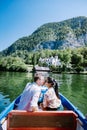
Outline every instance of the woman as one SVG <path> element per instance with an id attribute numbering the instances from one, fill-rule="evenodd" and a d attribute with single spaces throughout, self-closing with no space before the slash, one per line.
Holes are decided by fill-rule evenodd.
<path id="1" fill-rule="evenodd" d="M 43 103 L 41 105 L 42 109 L 45 110 L 51 111 L 54 110 L 52 111 L 57 110 L 63 110 L 63 106 L 62 106 L 60 98 L 59 100 L 58 91 L 58 86 L 55 80 L 51 80 L 53 79 L 49 77 L 47 77 L 45 84 L 46 87 L 47 85 L 48 89 L 44 95 Z"/>

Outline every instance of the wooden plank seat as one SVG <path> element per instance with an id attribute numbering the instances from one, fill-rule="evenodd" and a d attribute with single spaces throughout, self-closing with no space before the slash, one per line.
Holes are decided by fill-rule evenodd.
<path id="1" fill-rule="evenodd" d="M 77 116 L 73 111 L 46 111 L 40 112 L 42 111 L 36 112 L 30 112 L 22 111 L 15 110 L 11 111 L 8 115 L 7 124 L 7 130 L 76 130 L 76 126 L 77 124 L 76 120 Z"/>

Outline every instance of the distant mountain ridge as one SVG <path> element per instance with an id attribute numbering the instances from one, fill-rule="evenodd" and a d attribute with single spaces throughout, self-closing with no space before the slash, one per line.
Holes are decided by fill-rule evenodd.
<path id="1" fill-rule="evenodd" d="M 49 23 L 45 24 L 40 27 L 34 32 L 30 36 L 26 37 L 23 37 L 14 42 L 12 45 L 3 51 L 2 50 L 2 54 L 7 55 L 9 55 L 16 52 L 16 51 L 20 51 L 25 50 L 29 52 L 34 51 L 40 50 L 43 49 L 63 49 L 68 47 L 71 48 L 83 47 L 87 46 L 87 17 L 81 16 L 70 19 L 66 20 L 65 20 L 61 22 L 57 22 Z"/>

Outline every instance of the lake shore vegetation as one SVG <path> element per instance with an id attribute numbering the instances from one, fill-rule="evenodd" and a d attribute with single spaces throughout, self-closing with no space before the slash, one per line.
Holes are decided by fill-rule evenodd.
<path id="1" fill-rule="evenodd" d="M 87 70 L 87 47 L 85 47 L 83 48 L 69 49 L 69 48 L 62 50 L 48 50 L 50 49 L 43 50 L 32 52 L 23 51 L 19 52 L 21 51 L 11 54 L 13 55 L 5 56 L 0 56 L 0 72 L 1 70 L 4 71 L 8 71 L 23 72 L 32 71 L 32 68 L 36 65 L 48 67 L 47 66 L 49 67 L 51 71 L 56 72 L 61 72 L 59 73 L 65 72 L 78 73 L 83 72 L 84 74 Z M 56 66 L 52 64 L 49 65 L 45 62 L 40 62 L 39 58 L 48 58 L 48 60 L 51 56 L 53 57 L 58 56 L 59 59 L 61 63 L 61 65 L 58 65 Z"/>

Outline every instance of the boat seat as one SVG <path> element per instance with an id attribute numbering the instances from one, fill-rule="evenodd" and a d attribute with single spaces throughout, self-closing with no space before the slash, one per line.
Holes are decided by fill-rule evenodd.
<path id="1" fill-rule="evenodd" d="M 7 130 L 76 130 L 76 126 L 77 124 L 76 120 L 77 116 L 73 111 L 46 111 L 30 112 L 16 110 L 12 110 L 8 115 L 7 124 Z"/>

